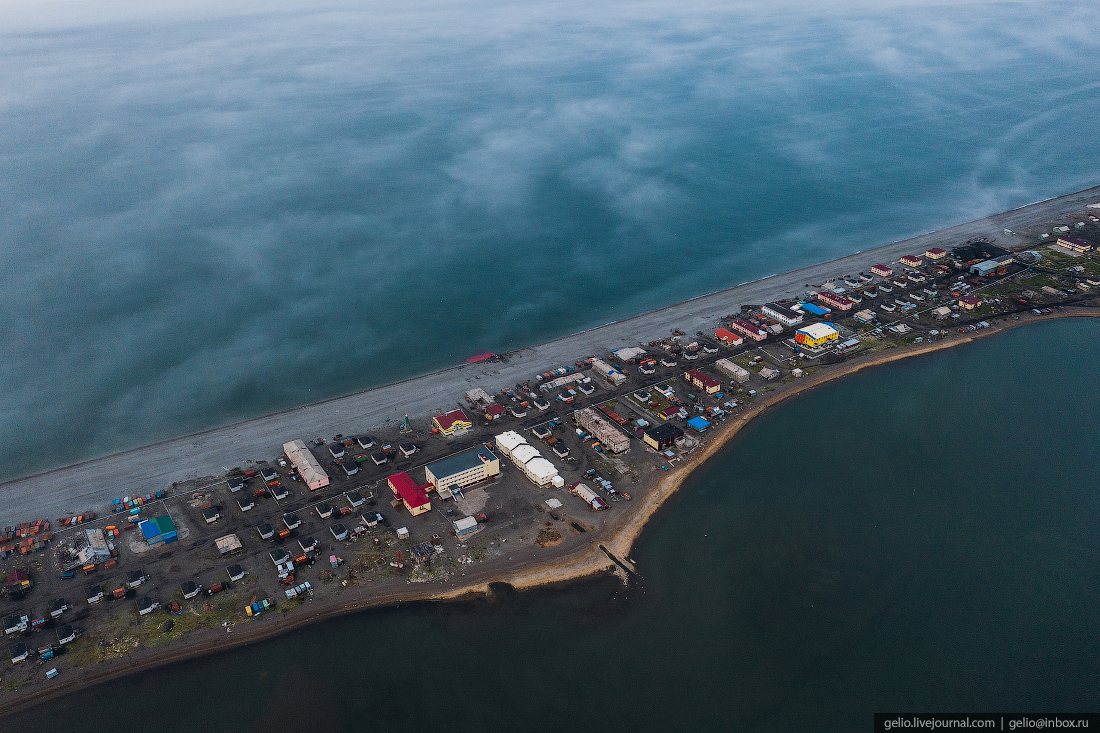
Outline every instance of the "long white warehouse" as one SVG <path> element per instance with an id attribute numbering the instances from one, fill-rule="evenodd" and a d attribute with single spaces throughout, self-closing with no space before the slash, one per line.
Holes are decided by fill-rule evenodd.
<path id="1" fill-rule="evenodd" d="M 330 479 L 316 459 L 308 449 L 302 440 L 296 440 L 284 444 L 283 449 L 286 456 L 297 471 L 310 490 L 314 491 L 329 485 Z"/>

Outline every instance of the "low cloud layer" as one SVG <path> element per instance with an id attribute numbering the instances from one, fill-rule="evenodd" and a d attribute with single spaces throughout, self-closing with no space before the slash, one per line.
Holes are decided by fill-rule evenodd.
<path id="1" fill-rule="evenodd" d="M 1099 143 L 1090 125 L 1099 98 L 1095 7 L 1084 3 L 829 5 L 802 3 L 683 7 L 659 3 L 474 4 L 271 6 L 107 4 L 91 15 L 85 4 L 13 4 L 0 37 L 0 337 L 0 439 L 3 476 L 13 475 L 422 372 L 486 349 L 504 350 L 767 274 L 1093 184 Z"/>

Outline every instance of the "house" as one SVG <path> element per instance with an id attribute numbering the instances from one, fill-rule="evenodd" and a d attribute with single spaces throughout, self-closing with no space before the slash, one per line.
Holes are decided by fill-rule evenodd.
<path id="1" fill-rule="evenodd" d="M 684 376 L 695 386 L 709 394 L 717 393 L 721 388 L 721 383 L 696 369 L 693 369 L 686 372 Z"/>
<path id="2" fill-rule="evenodd" d="M 970 267 L 969 273 L 981 276 L 988 276 L 992 274 L 1003 274 L 1007 273 L 1007 268 L 1014 260 L 1013 255 L 1006 255 L 977 263 Z"/>
<path id="3" fill-rule="evenodd" d="M 923 264 L 922 259 L 915 255 L 904 255 L 898 261 L 903 265 L 914 268 L 919 267 Z"/>
<path id="4" fill-rule="evenodd" d="M 230 534 L 215 539 L 215 545 L 219 551 L 221 556 L 238 554 L 243 551 L 243 544 L 240 539 L 236 534 Z"/>
<path id="5" fill-rule="evenodd" d="M 127 575 L 127 588 L 134 588 L 138 587 L 145 582 L 146 576 L 142 570 L 132 570 Z"/>
<path id="6" fill-rule="evenodd" d="M 402 443 L 398 445 L 400 451 L 405 458 L 409 458 L 420 450 L 419 447 L 411 443 Z"/>
<path id="7" fill-rule="evenodd" d="M 217 521 L 220 517 L 220 512 L 216 508 L 212 507 L 202 511 L 202 516 L 207 524 L 211 524 Z"/>
<path id="8" fill-rule="evenodd" d="M 488 406 L 485 411 L 485 415 L 487 419 L 492 420 L 499 419 L 506 414 L 506 408 L 499 404 L 494 403 Z"/>
<path id="9" fill-rule="evenodd" d="M 925 258 L 931 261 L 937 261 L 944 258 L 947 254 L 946 250 L 938 247 L 928 249 L 924 254 Z"/>
<path id="10" fill-rule="evenodd" d="M 13 664 L 17 664 L 26 661 L 29 656 L 29 651 L 26 643 L 22 642 L 17 643 L 9 646 L 9 653 L 10 659 Z"/>
<path id="11" fill-rule="evenodd" d="M 426 489 L 431 488 L 430 483 L 423 486 L 417 484 L 405 471 L 387 477 L 387 482 L 395 498 L 400 500 L 411 515 L 416 516 L 431 510 L 431 504 Z"/>
<path id="12" fill-rule="evenodd" d="M 801 324 L 803 319 L 801 314 L 791 309 L 776 303 L 769 303 L 762 306 L 761 311 L 763 315 L 787 326 L 792 327 Z"/>
<path id="13" fill-rule="evenodd" d="M 448 436 L 454 435 L 456 431 L 463 431 L 472 428 L 472 423 L 467 417 L 462 409 L 458 409 L 439 415 L 433 416 L 433 426 L 442 434 Z"/>
<path id="14" fill-rule="evenodd" d="M 67 601 L 63 598 L 58 598 L 51 601 L 48 606 L 48 610 L 51 618 L 59 618 L 68 608 Z"/>
<path id="15" fill-rule="evenodd" d="M 88 604 L 94 604 L 103 600 L 104 594 L 101 586 L 97 585 L 87 586 L 85 590 L 85 596 Z"/>
<path id="16" fill-rule="evenodd" d="M 476 520 L 473 516 L 467 516 L 461 519 L 453 521 L 453 527 L 457 538 L 469 536 L 478 532 L 480 528 Z"/>
<path id="17" fill-rule="evenodd" d="M 1071 237 L 1065 237 L 1059 236 L 1055 244 L 1071 250 L 1075 252 L 1083 254 L 1088 252 L 1093 248 L 1090 244 L 1080 239 Z"/>
<path id="18" fill-rule="evenodd" d="M 870 270 L 872 274 L 880 277 L 887 278 L 892 276 L 894 272 L 893 268 L 882 264 L 874 264 Z"/>
<path id="19" fill-rule="evenodd" d="M 821 322 L 808 325 L 798 330 L 795 336 L 795 342 L 801 345 L 812 348 L 817 348 L 831 341 L 839 340 L 839 333 L 835 327 L 827 323 Z"/>
<path id="20" fill-rule="evenodd" d="M 147 596 L 145 596 L 137 600 L 137 608 L 139 615 L 147 615 L 159 608 L 160 604 Z"/>
<path id="21" fill-rule="evenodd" d="M 719 342 L 729 346 L 740 346 L 744 341 L 742 337 L 725 328 L 718 328 L 715 333 L 715 337 Z"/>
<path id="22" fill-rule="evenodd" d="M 201 590 L 201 586 L 191 580 L 187 580 L 180 584 L 180 590 L 183 598 L 186 600 L 193 598 L 198 595 Z"/>
<path id="23" fill-rule="evenodd" d="M 683 435 L 683 431 L 674 425 L 667 423 L 646 429 L 643 434 L 643 442 L 647 445 L 656 450 L 665 450 L 671 447 L 677 438 Z"/>
<path id="24" fill-rule="evenodd" d="M 232 582 L 237 582 L 243 579 L 246 573 L 240 564 L 236 564 L 226 567 L 227 574 Z"/>
<path id="25" fill-rule="evenodd" d="M 453 488 L 464 488 L 492 478 L 500 474 L 500 462 L 498 457 L 486 447 L 482 446 L 430 464 L 425 468 L 426 480 L 442 498 L 448 498 Z"/>
<path id="26" fill-rule="evenodd" d="M 976 296 L 965 296 L 959 299 L 958 304 L 961 307 L 967 310 L 973 310 L 982 305 L 982 299 Z"/>
<path id="27" fill-rule="evenodd" d="M 876 317 L 874 313 L 871 309 L 865 309 L 855 313 L 853 318 L 862 323 L 870 323 L 874 321 Z"/>
<path id="28" fill-rule="evenodd" d="M 764 341 L 767 337 L 767 333 L 756 325 L 744 320 L 737 319 L 730 322 L 730 328 L 755 341 Z"/>
<path id="29" fill-rule="evenodd" d="M 686 410 L 682 407 L 676 406 L 671 406 L 666 408 L 658 413 L 661 418 L 667 420 L 674 418 L 685 418 L 687 414 Z"/>
<path id="30" fill-rule="evenodd" d="M 760 377 L 768 381 L 776 379 L 780 376 L 780 372 L 773 368 L 767 367 L 763 367 L 759 373 Z"/>
<path id="31" fill-rule="evenodd" d="M 64 624 L 57 629 L 57 638 L 60 646 L 69 643 L 75 640 L 76 636 L 76 632 L 75 627 L 71 624 Z"/>
<path id="32" fill-rule="evenodd" d="M 932 316 L 937 319 L 942 320 L 948 318 L 952 315 L 952 311 L 950 307 L 943 306 L 937 308 L 932 311 Z"/>

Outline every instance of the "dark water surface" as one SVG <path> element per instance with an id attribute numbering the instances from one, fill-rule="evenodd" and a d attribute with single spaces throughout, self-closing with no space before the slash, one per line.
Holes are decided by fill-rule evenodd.
<path id="1" fill-rule="evenodd" d="M 1032 325 L 975 344 L 872 370 L 822 388 L 759 419 L 692 479 L 647 530 L 634 554 L 645 580 L 628 589 L 606 578 L 484 602 L 421 605 L 364 613 L 230 653 L 179 665 L 82 693 L 49 707 L 48 717 L 79 722 L 85 733 L 116 730 L 119 712 L 148 717 L 158 730 L 264 730 L 595 729 L 863 732 L 875 711 L 1096 710 L 1100 705 L 1100 602 L 1097 598 L 1100 520 L 1096 473 L 1100 441 L 1100 320 L 1071 320 Z M 45 710 L 7 722 L 34 730 Z"/>
<path id="2" fill-rule="evenodd" d="M 7 0 L 0 21 L 0 474 L 3 479 L 448 367 L 475 353 L 518 348 L 729 286 L 1097 184 L 1095 119 L 1100 100 L 1100 7 L 1088 0 L 935 4 L 906 0 L 723 2 L 440 0 L 398 3 L 171 0 L 76 3 Z"/>

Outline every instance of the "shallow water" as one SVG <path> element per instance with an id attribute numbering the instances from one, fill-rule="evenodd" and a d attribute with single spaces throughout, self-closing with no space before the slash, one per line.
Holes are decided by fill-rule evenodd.
<path id="1" fill-rule="evenodd" d="M 937 5 L 864 3 L 434 2 L 407 4 L 160 3 L 58 4 L 12 0 L 0 25 L 0 390 L 0 477 L 9 477 L 450 366 L 472 354 L 516 348 L 717 289 L 1095 184 L 1100 143 L 1091 124 L 1099 100 L 1098 7 L 1084 2 Z"/>
<path id="2" fill-rule="evenodd" d="M 149 711 L 160 730 L 382 730 L 477 726 L 488 731 L 549 728 L 847 732 L 870 729 L 874 711 L 1089 711 L 1100 707 L 1100 607 L 1094 595 L 1100 559 L 1100 499 L 1094 482 L 1100 419 L 1094 386 L 1100 378 L 1100 322 L 1085 319 L 1037 324 L 973 344 L 865 371 L 817 390 L 756 420 L 690 480 L 646 530 L 634 554 L 643 579 L 628 589 L 608 578 L 502 597 L 495 602 L 416 605 L 364 613 L 239 650 L 114 683 L 8 721 L 14 729 L 32 729 L 44 713 L 54 719 L 80 719 L 82 731 L 116 730 L 118 710 Z"/>

